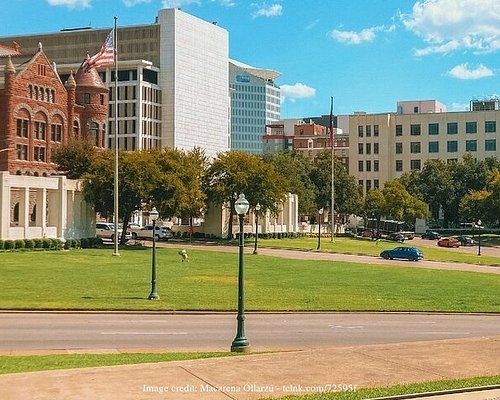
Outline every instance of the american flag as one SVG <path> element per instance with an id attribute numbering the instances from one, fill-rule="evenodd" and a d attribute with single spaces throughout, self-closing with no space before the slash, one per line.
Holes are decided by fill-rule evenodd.
<path id="1" fill-rule="evenodd" d="M 101 48 L 99 52 L 91 57 L 87 57 L 82 64 L 81 68 L 85 71 L 88 71 L 93 68 L 98 68 L 104 66 L 113 65 L 114 61 L 114 55 L 115 51 L 114 46 L 114 32 L 115 31 L 111 30 Z"/>

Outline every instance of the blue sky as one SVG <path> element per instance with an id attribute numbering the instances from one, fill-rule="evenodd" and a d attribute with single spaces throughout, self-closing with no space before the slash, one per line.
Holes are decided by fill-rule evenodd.
<path id="1" fill-rule="evenodd" d="M 500 95 L 500 0 L 494 0 L 249 0 L 10 0 L 3 3 L 0 18 L 0 36 L 53 32 L 66 28 L 88 26 L 99 28 L 113 26 L 113 16 L 117 16 L 119 25 L 151 24 L 161 7 L 181 7 L 184 11 L 211 22 L 215 21 L 230 32 L 230 57 L 253 66 L 277 70 L 282 74 L 278 81 L 283 93 L 282 118 L 329 114 L 330 95 L 335 97 L 335 114 L 349 114 L 355 111 L 378 112 L 395 111 L 397 100 L 413 100 L 436 99 L 446 104 L 449 111 L 466 110 L 471 98 Z"/>

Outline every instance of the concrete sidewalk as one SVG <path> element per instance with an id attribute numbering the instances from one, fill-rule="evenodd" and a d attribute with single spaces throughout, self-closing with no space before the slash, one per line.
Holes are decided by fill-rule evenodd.
<path id="1" fill-rule="evenodd" d="M 124 400 L 175 399 L 231 399 L 246 400 L 302 394 L 330 390 L 354 390 L 366 387 L 389 386 L 399 384 L 500 374 L 500 335 L 495 337 L 350 347 L 333 347 L 289 352 L 176 362 L 26 373 L 0 376 L 0 399 L 16 400 L 33 399 L 41 400 L 76 399 Z M 454 400 L 467 397 L 450 397 Z"/>

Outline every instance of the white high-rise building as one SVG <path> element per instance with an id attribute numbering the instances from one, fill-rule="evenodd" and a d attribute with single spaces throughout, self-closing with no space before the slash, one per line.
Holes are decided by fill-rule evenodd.
<path id="1" fill-rule="evenodd" d="M 131 150 L 165 146 L 188 150 L 197 147 L 203 148 L 209 157 L 229 149 L 230 137 L 229 128 L 228 31 L 215 24 L 202 20 L 177 9 L 161 9 L 154 24 L 119 27 L 117 35 L 119 69 L 118 120 L 118 132 L 120 148 Z M 57 64 L 58 73 L 65 75 L 79 66 L 87 53 L 94 54 L 98 52 L 111 28 L 101 29 L 80 28 L 51 33 L 4 37 L 0 37 L 0 44 L 11 45 L 14 40 L 25 54 L 35 52 L 41 42 L 46 55 Z M 110 114 L 107 145 L 114 139 L 114 83 L 112 68 L 108 67 L 99 70 L 110 90 Z"/>

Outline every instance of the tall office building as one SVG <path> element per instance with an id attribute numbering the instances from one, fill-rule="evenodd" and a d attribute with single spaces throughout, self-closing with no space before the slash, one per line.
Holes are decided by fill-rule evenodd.
<path id="1" fill-rule="evenodd" d="M 114 90 L 110 91 L 110 115 L 106 144 L 111 144 L 114 138 L 114 106 L 117 99 L 119 108 L 118 129 L 120 149 L 143 149 L 165 146 L 188 150 L 197 147 L 203 148 L 209 157 L 229 149 L 228 32 L 215 24 L 201 20 L 178 9 L 161 9 L 153 24 L 117 28 L 118 59 L 118 100 L 114 95 Z M 11 45 L 15 41 L 24 53 L 35 52 L 40 41 L 48 57 L 57 64 L 57 71 L 64 77 L 77 68 L 86 55 L 97 53 L 111 28 L 101 29 L 84 28 L 53 33 L 0 38 L 0 44 Z M 98 70 L 107 86 L 114 89 L 114 69 L 109 67 Z"/>
<path id="2" fill-rule="evenodd" d="M 265 69 L 259 69 L 230 59 L 229 66 L 229 79 L 231 103 L 231 149 L 238 150 L 253 154 L 263 154 L 263 137 L 266 133 L 266 126 L 280 120 L 280 88 L 274 81 L 281 75 L 277 72 Z"/>

